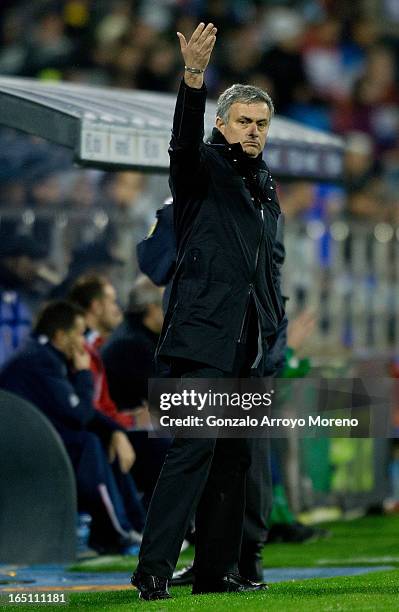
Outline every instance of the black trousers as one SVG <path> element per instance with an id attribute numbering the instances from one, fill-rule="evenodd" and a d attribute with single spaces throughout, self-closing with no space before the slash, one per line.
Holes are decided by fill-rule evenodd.
<path id="1" fill-rule="evenodd" d="M 171 438 L 161 438 L 149 437 L 148 431 L 135 430 L 127 432 L 136 454 L 136 460 L 130 472 L 138 489 L 143 494 L 141 501 L 145 509 L 147 510 L 168 449 L 171 443 Z"/>
<path id="2" fill-rule="evenodd" d="M 229 571 L 237 571 L 237 561 L 245 566 L 249 558 L 260 551 L 267 538 L 266 521 L 271 509 L 272 492 L 269 462 L 268 439 L 246 439 L 247 447 L 242 447 L 243 440 L 226 439 L 208 440 L 176 439 L 170 451 L 151 503 L 139 557 L 139 569 L 154 575 L 171 577 L 178 559 L 182 542 L 190 521 L 196 509 L 196 549 L 195 566 L 197 575 L 222 575 Z M 246 469 L 247 461 L 251 462 L 250 468 Z M 208 480 L 204 488 L 203 479 Z M 227 471 L 225 461 L 229 467 Z"/>
<path id="3" fill-rule="evenodd" d="M 266 539 L 266 518 L 270 505 L 271 489 L 268 465 L 268 440 L 246 439 L 195 439 L 175 438 L 168 452 L 149 508 L 140 552 L 138 569 L 151 574 L 171 578 L 179 556 L 181 545 L 191 519 L 195 512 L 196 534 L 196 545 L 194 565 L 196 577 L 215 578 L 229 572 L 237 572 L 242 543 L 246 496 L 250 500 L 245 529 L 245 547 L 257 546 Z M 202 378 L 249 377 L 257 346 L 253 343 L 252 347 L 244 345 L 237 350 L 234 371 L 229 373 L 193 362 L 184 360 L 173 362 L 172 377 Z"/>
<path id="4" fill-rule="evenodd" d="M 267 522 L 272 509 L 272 481 L 270 455 L 270 439 L 266 438 L 257 438 L 249 440 L 250 445 L 251 465 L 247 474 L 246 485 L 246 501 L 244 521 L 244 526 L 239 568 L 241 574 L 248 577 L 248 567 L 252 571 L 254 561 L 259 557 L 268 537 L 268 531 Z M 258 580 L 258 576 L 252 574 L 254 581 Z M 258 563 L 261 565 L 261 558 Z"/>

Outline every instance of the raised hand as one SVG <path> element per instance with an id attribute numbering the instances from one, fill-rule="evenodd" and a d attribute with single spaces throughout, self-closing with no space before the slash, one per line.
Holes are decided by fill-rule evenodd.
<path id="1" fill-rule="evenodd" d="M 196 28 L 188 42 L 183 34 L 179 32 L 176 33 L 179 39 L 181 52 L 184 60 L 185 66 L 194 70 L 198 70 L 198 73 L 192 73 L 186 70 L 184 78 L 187 85 L 196 88 L 201 88 L 203 81 L 203 72 L 206 68 L 209 62 L 210 58 L 216 39 L 217 28 L 211 23 L 206 26 L 201 22 Z"/>
<path id="2" fill-rule="evenodd" d="M 79 347 L 74 347 L 73 349 L 72 360 L 74 368 L 79 371 L 82 370 L 90 370 L 90 356 L 87 350 Z"/>

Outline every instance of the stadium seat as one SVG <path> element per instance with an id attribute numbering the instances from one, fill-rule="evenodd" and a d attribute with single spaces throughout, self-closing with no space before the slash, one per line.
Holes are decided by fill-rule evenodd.
<path id="1" fill-rule="evenodd" d="M 61 440 L 53 427 L 45 416 L 31 404 L 13 394 L 0 390 L 0 498 L 1 502 L 0 521 L 0 563 L 25 564 L 61 563 L 73 560 L 76 554 L 76 518 L 77 502 L 75 482 L 72 467 Z"/>

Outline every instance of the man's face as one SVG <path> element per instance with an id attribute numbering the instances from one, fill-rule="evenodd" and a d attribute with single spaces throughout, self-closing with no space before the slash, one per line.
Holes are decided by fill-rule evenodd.
<path id="1" fill-rule="evenodd" d="M 73 327 L 67 331 L 58 331 L 58 342 L 57 346 L 65 355 L 69 359 L 73 359 L 74 354 L 84 352 L 85 348 L 85 338 L 84 334 L 86 326 L 84 317 L 77 315 Z"/>
<path id="2" fill-rule="evenodd" d="M 145 186 L 145 177 L 143 174 L 136 172 L 121 172 L 116 175 L 111 186 L 111 194 L 117 206 L 121 208 L 131 207 L 136 201 L 143 191 Z"/>
<path id="3" fill-rule="evenodd" d="M 265 102 L 261 102 L 248 104 L 237 102 L 231 105 L 227 122 L 217 116 L 216 126 L 230 144 L 240 143 L 245 153 L 252 157 L 257 157 L 263 150 L 265 145 L 270 123 L 270 112 L 269 108 Z"/>
<path id="4" fill-rule="evenodd" d="M 97 304 L 96 313 L 99 327 L 107 333 L 111 332 L 118 326 L 122 319 L 122 313 L 117 301 L 117 295 L 114 287 L 110 284 L 105 284 L 103 290 L 103 296 L 96 300 Z"/>

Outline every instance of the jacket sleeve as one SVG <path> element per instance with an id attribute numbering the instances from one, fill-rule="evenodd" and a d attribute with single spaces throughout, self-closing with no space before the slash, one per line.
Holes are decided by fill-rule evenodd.
<path id="1" fill-rule="evenodd" d="M 163 208 L 159 209 L 156 214 L 156 222 L 149 235 L 137 245 L 137 254 L 140 270 L 145 274 L 158 286 L 163 286 L 167 284 L 173 275 L 176 257 L 176 243 L 173 222 L 173 211 L 172 204 L 166 204 Z"/>
<path id="2" fill-rule="evenodd" d="M 46 413 L 49 418 L 67 426 L 77 429 L 85 428 L 95 415 L 95 409 L 92 402 L 93 398 L 93 383 L 91 371 L 83 370 L 76 373 L 73 378 L 73 382 L 70 381 L 67 375 L 58 364 L 47 362 L 31 372 L 31 384 L 35 386 L 39 407 Z"/>
<path id="3" fill-rule="evenodd" d="M 275 334 L 270 340 L 266 356 L 264 362 L 264 376 L 272 376 L 278 374 L 285 366 L 287 342 L 287 332 L 288 320 L 285 314 L 280 322 Z M 281 269 L 285 260 L 284 233 L 284 215 L 280 214 L 277 224 L 277 229 L 274 247 L 272 256 L 273 276 L 273 280 L 279 300 L 283 305 L 284 299 L 281 293 Z"/>
<path id="4" fill-rule="evenodd" d="M 172 160 L 177 157 L 186 159 L 186 154 L 197 155 L 204 136 L 204 117 L 207 91 L 205 84 L 199 89 L 189 88 L 182 79 L 179 90 L 176 103 L 173 122 L 172 135 L 169 151 Z"/>
<path id="5" fill-rule="evenodd" d="M 279 296 L 281 297 L 281 269 L 284 263 L 285 259 L 284 234 L 284 215 L 280 213 L 277 223 L 277 228 L 275 242 L 273 249 L 273 258 L 272 262 L 273 268 L 273 280 L 277 291 Z"/>
<path id="6" fill-rule="evenodd" d="M 184 208 L 189 207 L 192 202 L 198 199 L 198 195 L 205 186 L 204 173 L 205 169 L 202 160 L 204 129 L 204 117 L 207 91 L 205 84 L 199 89 L 190 88 L 182 81 L 178 93 L 173 121 L 172 136 L 169 149 L 170 161 L 170 186 L 174 202 L 174 217 L 175 227 L 179 225 L 180 217 Z"/>
<path id="7" fill-rule="evenodd" d="M 111 436 L 114 431 L 125 431 L 125 428 L 120 425 L 115 421 L 106 415 L 102 413 L 95 409 L 93 417 L 88 424 L 87 429 L 92 432 L 97 434 L 107 445 Z"/>
<path id="8" fill-rule="evenodd" d="M 92 373 L 88 370 L 79 370 L 69 378 L 57 366 L 47 370 L 37 381 L 46 397 L 46 401 L 41 403 L 41 407 L 48 406 L 47 415 L 61 424 L 77 429 L 84 428 L 96 432 L 106 440 L 113 431 L 121 429 L 118 424 L 95 409 L 93 402 L 94 390 Z"/>
<path id="9" fill-rule="evenodd" d="M 286 364 L 287 338 L 288 319 L 285 315 L 278 327 L 276 333 L 269 341 L 268 349 L 265 356 L 263 365 L 264 367 L 263 376 L 279 376 Z"/>

